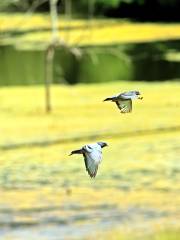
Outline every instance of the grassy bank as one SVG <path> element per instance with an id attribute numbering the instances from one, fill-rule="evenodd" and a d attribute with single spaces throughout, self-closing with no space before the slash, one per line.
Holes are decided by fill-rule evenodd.
<path id="1" fill-rule="evenodd" d="M 59 35 L 63 41 L 67 44 L 76 45 L 100 45 L 135 42 L 148 42 L 150 41 L 178 39 L 180 38 L 180 24 L 167 24 L 145 23 L 136 23 L 126 22 L 111 20 L 93 20 L 90 22 L 83 20 L 73 20 L 69 21 L 63 18 L 59 18 Z M 49 16 L 43 15 L 6 15 L 0 14 L 0 20 L 1 24 L 0 27 L 0 33 L 5 34 L 4 38 L 6 42 L 11 41 L 16 42 L 26 42 L 30 43 L 37 42 L 42 42 L 47 43 L 50 39 L 50 20 Z M 8 33 L 8 32 L 13 34 L 13 40 L 4 33 Z M 15 34 L 16 31 L 20 34 Z"/>
<path id="2" fill-rule="evenodd" d="M 105 234 L 107 235 L 100 235 L 99 234 L 98 239 L 103 240 L 109 239 L 116 240 L 135 240 L 133 239 L 140 240 L 177 240 L 180 233 L 178 229 L 174 229 L 174 231 L 166 229 L 162 230 L 157 230 L 157 229 L 152 233 L 147 233 L 146 235 L 142 235 L 142 233 L 136 234 L 135 235 L 132 233 L 126 233 L 125 235 L 119 231 L 117 230 L 112 231 L 108 233 Z"/>
<path id="3" fill-rule="evenodd" d="M 51 88 L 53 112 L 49 115 L 45 113 L 45 92 L 43 86 L 0 88 L 1 114 L 0 118 L 1 124 L 0 145 L 21 142 L 51 140 L 59 138 L 62 139 L 84 136 L 104 136 L 109 136 L 119 134 L 119 136 L 140 131 L 156 130 L 160 132 L 164 129 L 179 128 L 179 120 L 180 114 L 178 110 L 179 102 L 178 96 L 180 89 L 179 83 L 154 83 L 150 84 L 146 83 L 130 82 L 115 82 L 117 83 L 84 85 L 70 86 L 54 86 Z M 133 110 L 132 114 L 124 115 L 120 114 L 115 104 L 109 103 L 102 103 L 103 99 L 118 92 L 131 89 L 138 89 L 143 93 L 144 97 L 143 101 L 135 101 L 133 105 Z"/>

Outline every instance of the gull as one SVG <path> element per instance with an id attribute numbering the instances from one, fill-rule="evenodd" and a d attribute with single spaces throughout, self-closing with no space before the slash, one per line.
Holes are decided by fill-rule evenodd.
<path id="1" fill-rule="evenodd" d="M 143 99 L 143 97 L 139 96 L 142 94 L 138 91 L 127 91 L 129 92 L 124 92 L 105 99 L 102 101 L 110 101 L 115 102 L 119 109 L 120 109 L 121 113 L 128 113 L 132 111 L 132 100 L 137 99 Z"/>
<path id="2" fill-rule="evenodd" d="M 85 164 L 86 170 L 91 178 L 95 178 L 97 173 L 98 167 L 102 160 L 102 148 L 107 146 L 109 145 L 105 142 L 96 142 L 98 143 L 94 143 L 88 144 L 84 146 L 80 149 L 72 151 L 70 154 L 70 155 L 77 154 L 81 154 L 83 155 Z"/>

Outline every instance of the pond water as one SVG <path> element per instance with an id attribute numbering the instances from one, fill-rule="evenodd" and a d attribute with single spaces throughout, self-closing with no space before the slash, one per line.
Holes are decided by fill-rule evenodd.
<path id="1" fill-rule="evenodd" d="M 180 40 L 175 41 L 167 41 L 146 43 L 126 44 L 123 45 L 87 47 L 80 48 L 80 55 L 73 49 L 56 49 L 56 52 L 54 62 L 54 83 L 67 83 L 74 84 L 80 82 L 86 83 L 97 82 L 102 82 L 118 80 L 139 80 L 152 81 L 176 79 L 180 78 L 180 64 L 176 57 L 166 58 L 167 54 L 172 53 L 174 57 L 180 52 Z M 12 46 L 2 45 L 4 46 L 0 46 L 0 85 L 18 85 L 41 84 L 44 82 L 45 68 L 45 50 L 39 49 L 30 49 Z"/>

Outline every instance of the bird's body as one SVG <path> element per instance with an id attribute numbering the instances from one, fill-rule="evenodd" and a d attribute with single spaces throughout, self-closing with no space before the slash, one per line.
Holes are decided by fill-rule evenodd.
<path id="1" fill-rule="evenodd" d="M 72 151 L 70 155 L 75 154 L 81 154 L 83 155 L 86 169 L 91 178 L 95 177 L 97 173 L 98 167 L 100 163 L 102 160 L 102 148 L 108 145 L 104 142 L 98 142 L 96 143 L 88 144 L 84 146 L 80 149 Z"/>
<path id="2" fill-rule="evenodd" d="M 127 113 L 132 111 L 132 100 L 137 99 L 141 99 L 143 98 L 139 95 L 141 95 L 139 91 L 128 91 L 130 92 L 125 92 L 109 97 L 103 100 L 106 101 L 110 101 L 115 102 L 119 109 L 120 109 L 121 113 Z"/>

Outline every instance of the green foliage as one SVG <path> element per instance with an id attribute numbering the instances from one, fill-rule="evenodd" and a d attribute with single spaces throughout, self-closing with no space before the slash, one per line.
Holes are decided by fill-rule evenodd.
<path id="1" fill-rule="evenodd" d="M 95 4 L 96 3 L 102 4 L 108 6 L 115 7 L 120 3 L 124 3 L 122 2 L 130 4 L 136 3 L 139 4 L 146 4 L 147 2 L 147 0 L 110 0 L 112 1 L 106 0 L 95 0 Z M 161 5 L 167 5 L 176 6 L 179 2 L 179 0 L 158 0 L 157 2 Z"/>
<path id="2" fill-rule="evenodd" d="M 15 11 L 20 11 L 24 12 L 27 11 L 33 7 L 33 8 L 35 11 L 37 7 L 44 3 L 46 3 L 48 6 L 48 0 L 45 1 L 47 2 L 40 0 L 4 0 L 0 1 L 0 11 L 12 11 L 17 12 Z"/>
<path id="3" fill-rule="evenodd" d="M 108 7 L 115 7 L 119 4 L 121 0 L 110 0 L 112 1 L 106 0 L 95 0 L 96 5 L 97 4 L 101 4 L 104 5 Z"/>
<path id="4" fill-rule="evenodd" d="M 119 6 L 121 3 L 132 4 L 137 3 L 135 4 L 141 5 L 145 5 L 147 4 L 147 0 L 92 0 L 94 1 L 90 0 L 89 1 L 85 0 L 80 0 L 76 1 L 70 0 L 72 1 L 72 5 L 73 11 L 74 13 L 74 11 L 79 14 L 88 14 L 88 9 L 89 5 L 94 3 L 95 9 L 95 13 L 102 14 L 103 14 L 104 9 L 111 8 L 111 7 L 115 8 Z M 0 3 L 0 11 L 27 11 L 32 6 L 36 6 L 35 8 L 39 6 L 43 5 L 45 6 L 41 10 L 47 11 L 48 9 L 48 0 L 45 2 L 41 0 L 25 0 L 27 1 L 21 0 L 1 0 Z M 176 6 L 179 2 L 179 0 L 158 0 L 155 2 L 151 4 L 160 4 L 160 6 L 165 7 L 171 6 L 172 7 L 176 7 Z M 61 12 L 63 9 L 63 4 L 61 4 Z M 63 0 L 66 1 L 68 0 Z"/>
<path id="5" fill-rule="evenodd" d="M 179 2 L 179 0 L 158 0 L 158 3 L 163 6 L 174 6 L 175 7 Z"/>
<path id="6" fill-rule="evenodd" d="M 19 1 L 17 0 L 3 0 L 1 1 L 0 2 L 0 9 L 2 10 L 6 8 L 11 5 L 15 4 Z"/>

